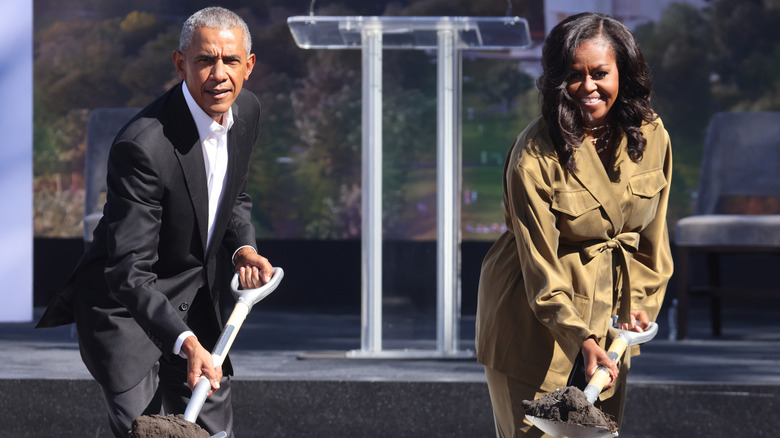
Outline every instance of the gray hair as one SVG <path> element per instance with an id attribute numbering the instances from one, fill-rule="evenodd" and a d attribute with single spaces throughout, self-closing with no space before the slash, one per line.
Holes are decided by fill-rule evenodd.
<path id="1" fill-rule="evenodd" d="M 193 33 L 197 28 L 203 27 L 211 29 L 226 30 L 237 28 L 241 29 L 243 34 L 243 45 L 246 51 L 247 57 L 251 52 L 251 35 L 247 25 L 243 19 L 235 13 L 227 9 L 220 7 L 209 7 L 197 11 L 188 18 L 183 25 L 180 37 L 179 48 L 180 52 L 185 53 L 192 43 Z"/>

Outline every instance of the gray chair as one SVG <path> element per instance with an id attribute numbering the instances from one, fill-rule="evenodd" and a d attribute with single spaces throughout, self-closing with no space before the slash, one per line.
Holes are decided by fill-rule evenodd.
<path id="1" fill-rule="evenodd" d="M 722 295 L 731 292 L 747 295 L 766 293 L 766 289 L 752 289 L 740 287 L 737 291 L 722 287 L 720 268 L 720 255 L 749 252 L 780 253 L 780 112 L 715 113 L 709 124 L 703 155 L 699 187 L 694 215 L 679 220 L 676 226 L 675 241 L 677 247 L 675 274 L 677 281 L 678 311 L 677 315 L 678 339 L 686 338 L 688 329 L 689 294 L 703 294 L 710 297 L 712 335 L 720 336 L 721 332 Z M 690 284 L 690 260 L 693 253 L 704 253 L 706 262 L 706 285 L 694 287 Z"/>
<path id="2" fill-rule="evenodd" d="M 107 165 L 108 154 L 114 139 L 119 131 L 139 110 L 138 108 L 99 108 L 90 112 L 87 127 L 85 169 L 85 190 L 83 239 L 87 247 L 92 241 L 93 232 L 102 216 L 102 208 L 105 201 Z"/>

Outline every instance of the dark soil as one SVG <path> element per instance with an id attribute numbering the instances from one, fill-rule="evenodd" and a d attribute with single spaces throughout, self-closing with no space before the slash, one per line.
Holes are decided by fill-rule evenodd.
<path id="1" fill-rule="evenodd" d="M 210 434 L 198 425 L 189 421 L 185 420 L 183 415 L 169 415 L 165 416 L 157 415 L 152 415 L 148 416 L 139 416 L 134 419 L 128 438 L 210 438 Z"/>
<path id="2" fill-rule="evenodd" d="M 600 410 L 587 401 L 586 395 L 579 389 L 572 386 L 560 389 L 531 402 L 526 400 L 522 402 L 526 415 L 558 422 L 594 427 L 603 427 L 612 432 L 617 432 L 617 424 Z"/>

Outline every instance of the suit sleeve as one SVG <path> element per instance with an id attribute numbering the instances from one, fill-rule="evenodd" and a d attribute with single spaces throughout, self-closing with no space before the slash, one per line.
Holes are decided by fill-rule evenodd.
<path id="1" fill-rule="evenodd" d="M 246 191 L 248 177 L 245 173 L 241 180 L 240 193 L 235 202 L 229 223 L 223 241 L 223 247 L 231 254 L 240 247 L 248 245 L 256 248 L 256 241 L 254 228 L 251 222 L 251 218 L 252 202 L 251 197 Z"/>
<path id="2" fill-rule="evenodd" d="M 238 195 L 235 202 L 222 244 L 224 249 L 230 254 L 240 247 L 248 245 L 256 248 L 256 237 L 254 227 L 251 222 L 252 202 L 251 196 L 247 192 L 249 166 L 252 150 L 259 137 L 259 112 L 260 108 L 258 100 L 253 94 L 246 92 L 241 93 L 247 95 L 245 106 L 249 108 L 247 122 L 252 128 L 251 132 L 246 137 L 239 139 L 240 143 L 241 156 L 246 158 L 230 164 L 244 170 L 240 178 Z"/>
<path id="3" fill-rule="evenodd" d="M 171 354 L 177 336 L 188 329 L 167 298 L 157 287 L 157 277 L 152 268 L 158 260 L 158 248 L 162 214 L 162 199 L 165 194 L 154 161 L 141 146 L 130 141 L 120 141 L 113 146 L 109 156 L 107 181 L 108 189 L 106 213 L 108 258 L 105 267 L 105 276 L 113 297 L 125 306 L 135 320 L 165 354 Z"/>

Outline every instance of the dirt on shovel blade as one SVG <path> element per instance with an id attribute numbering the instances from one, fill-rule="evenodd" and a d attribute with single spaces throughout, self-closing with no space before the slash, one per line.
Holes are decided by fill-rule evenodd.
<path id="1" fill-rule="evenodd" d="M 189 421 L 185 420 L 183 415 L 168 415 L 164 416 L 158 415 L 139 416 L 133 420 L 132 427 L 128 436 L 130 438 L 210 438 L 210 434 L 198 425 Z"/>
<path id="2" fill-rule="evenodd" d="M 575 387 L 566 387 L 555 391 L 533 401 L 523 400 L 522 404 L 527 415 L 552 421 L 591 427 L 602 427 L 607 429 L 611 432 L 616 432 L 618 428 L 616 423 L 600 410 L 588 402 L 587 398 L 581 390 Z"/>

